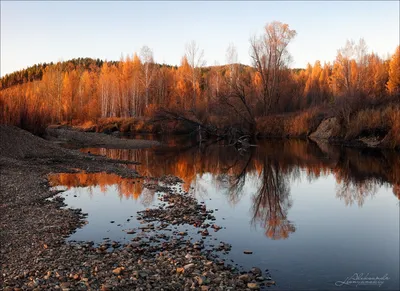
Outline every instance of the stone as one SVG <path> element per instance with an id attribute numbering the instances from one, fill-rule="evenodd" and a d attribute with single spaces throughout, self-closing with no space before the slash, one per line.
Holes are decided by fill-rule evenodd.
<path id="1" fill-rule="evenodd" d="M 197 276 L 196 279 L 199 285 L 205 285 L 209 283 L 209 281 L 207 277 L 203 276 Z"/>
<path id="2" fill-rule="evenodd" d="M 253 267 L 251 270 L 251 272 L 255 275 L 260 276 L 262 273 L 261 269 L 257 267 Z"/>
<path id="3" fill-rule="evenodd" d="M 186 254 L 185 257 L 186 259 L 190 260 L 194 257 L 192 255 L 188 254 Z"/>
<path id="4" fill-rule="evenodd" d="M 254 290 L 258 290 L 260 289 L 260 285 L 259 287 L 258 283 L 248 283 L 247 286 L 249 289 Z"/>
<path id="5" fill-rule="evenodd" d="M 243 274 L 239 276 L 238 279 L 242 281 L 246 282 L 250 281 L 250 278 L 248 274 Z"/>
<path id="6" fill-rule="evenodd" d="M 112 286 L 107 284 L 103 284 L 102 286 L 101 284 L 100 290 L 103 291 L 111 291 L 112 290 Z"/>
<path id="7" fill-rule="evenodd" d="M 71 286 L 70 282 L 63 282 L 60 284 L 60 288 L 63 290 L 67 290 L 68 289 L 69 291 L 70 284 Z"/>
<path id="8" fill-rule="evenodd" d="M 183 267 L 185 269 L 183 270 L 188 270 L 194 267 L 195 265 L 193 263 L 189 263 L 191 264 L 188 264 Z"/>
<path id="9" fill-rule="evenodd" d="M 124 271 L 122 270 L 126 269 L 123 267 L 117 267 L 119 268 L 115 268 L 112 272 L 114 273 L 112 274 L 119 275 Z"/>

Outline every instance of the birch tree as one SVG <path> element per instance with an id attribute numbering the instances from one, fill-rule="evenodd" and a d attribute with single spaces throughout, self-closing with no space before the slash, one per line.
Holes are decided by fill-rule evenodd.
<path id="1" fill-rule="evenodd" d="M 200 75 L 200 68 L 204 66 L 205 66 L 206 63 L 204 59 L 204 51 L 200 49 L 197 43 L 194 40 L 192 41 L 186 45 L 186 51 L 185 55 L 188 63 L 190 67 L 190 80 L 192 84 L 192 92 L 193 96 L 192 103 L 192 110 L 195 110 L 196 106 L 197 93 L 197 89 L 199 81 Z"/>
<path id="2" fill-rule="evenodd" d="M 141 61 L 143 65 L 142 68 L 143 72 L 142 81 L 145 91 L 145 108 L 147 108 L 149 104 L 149 94 L 151 83 L 153 79 L 155 71 L 154 61 L 153 57 L 153 53 L 151 49 L 147 46 L 143 46 L 140 53 Z"/>

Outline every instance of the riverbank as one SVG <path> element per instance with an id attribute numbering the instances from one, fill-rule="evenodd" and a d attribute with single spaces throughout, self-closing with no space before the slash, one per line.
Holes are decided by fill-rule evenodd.
<path id="1" fill-rule="evenodd" d="M 260 117 L 255 120 L 255 134 L 257 138 L 309 138 L 316 141 L 342 145 L 349 147 L 357 147 L 391 149 L 400 150 L 400 108 L 398 104 L 387 104 L 379 107 L 360 110 L 343 117 L 344 112 L 332 112 L 328 109 L 317 108 L 299 112 Z M 201 122 L 194 117 L 177 118 L 173 120 L 157 120 L 149 118 L 102 118 L 94 122 L 77 123 L 71 126 L 66 125 L 53 126 L 53 128 L 64 128 L 78 131 L 104 133 L 113 135 L 120 134 L 155 134 L 168 135 L 197 134 Z M 233 126 L 224 118 L 212 116 L 208 116 L 202 125 L 211 128 L 220 128 L 222 132 L 228 132 Z M 238 126 L 236 131 L 240 131 Z"/>
<path id="2" fill-rule="evenodd" d="M 61 144 L 72 144 L 78 147 L 91 147 L 114 148 L 133 149 L 142 148 L 146 148 L 160 145 L 160 143 L 156 141 L 136 139 L 123 139 L 110 135 L 102 133 L 90 132 L 85 132 L 77 130 L 72 130 L 75 128 L 68 128 L 56 126 L 49 126 L 46 130 L 45 139 Z"/>
<path id="3" fill-rule="evenodd" d="M 129 244 L 119 247 L 118 244 L 96 246 L 90 243 L 72 245 L 65 242 L 65 238 L 85 223 L 85 214 L 79 209 L 65 209 L 62 198 L 56 195 L 57 191 L 52 190 L 46 177 L 49 173 L 74 172 L 104 172 L 117 174 L 125 177 L 140 178 L 138 173 L 122 165 L 124 161 L 117 161 L 98 156 L 89 155 L 62 148 L 55 144 L 44 140 L 18 128 L 1 125 L 0 129 L 1 203 L 0 208 L 2 214 L 0 238 L 1 248 L 2 290 L 9 290 L 184 290 L 192 288 L 200 290 L 223 290 L 230 287 L 236 290 L 247 289 L 254 289 L 275 284 L 269 277 L 256 267 L 243 275 L 215 256 L 216 251 L 229 251 L 229 244 L 222 243 L 213 251 L 203 252 L 204 246 L 201 240 L 197 242 L 187 241 L 183 233 L 173 233 L 168 236 L 160 234 L 149 241 L 139 236 Z M 169 177 L 160 177 L 166 188 L 159 189 L 167 192 L 160 196 L 166 204 L 159 209 L 137 214 L 146 226 L 141 231 L 154 228 L 158 231 L 176 225 L 192 225 L 194 221 L 205 236 L 211 235 L 204 231 L 211 225 L 206 222 L 214 217 L 207 209 L 185 193 L 175 193 L 170 187 L 179 180 Z"/>

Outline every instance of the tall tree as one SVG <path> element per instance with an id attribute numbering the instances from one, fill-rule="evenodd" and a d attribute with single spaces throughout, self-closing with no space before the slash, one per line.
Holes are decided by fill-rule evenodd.
<path id="1" fill-rule="evenodd" d="M 147 46 L 143 46 L 140 53 L 141 61 L 143 65 L 142 66 L 143 73 L 142 74 L 142 81 L 144 86 L 145 92 L 145 108 L 147 108 L 149 104 L 149 94 L 151 83 L 155 74 L 155 68 L 152 50 Z"/>
<path id="2" fill-rule="evenodd" d="M 349 98 L 353 98 L 361 93 L 363 88 L 365 88 L 366 77 L 367 51 L 367 47 L 364 40 L 361 38 L 357 44 L 352 40 L 347 40 L 345 46 L 338 50 L 338 54 L 334 63 L 333 74 L 334 90 L 337 96 L 344 95 L 348 96 Z"/>
<path id="3" fill-rule="evenodd" d="M 261 78 L 262 86 L 262 94 L 263 112 L 266 116 L 270 111 L 273 105 L 278 103 L 279 96 L 279 87 L 282 80 L 282 76 L 281 72 L 285 69 L 290 59 L 290 56 L 287 49 L 290 42 L 296 35 L 296 31 L 290 29 L 288 24 L 275 21 L 266 25 L 264 34 L 258 37 L 254 36 L 249 43 L 251 43 L 250 54 L 253 61 L 253 64 Z"/>
<path id="4" fill-rule="evenodd" d="M 192 105 L 192 110 L 195 110 L 196 106 L 197 98 L 197 92 L 196 88 L 199 87 L 200 69 L 201 67 L 205 66 L 206 63 L 204 59 L 204 52 L 203 50 L 199 48 L 198 44 L 193 40 L 191 42 L 186 45 L 185 57 L 190 67 L 190 77 L 192 84 L 192 98 L 193 96 Z"/>
<path id="5" fill-rule="evenodd" d="M 390 63 L 389 64 L 389 80 L 387 84 L 387 88 L 389 93 L 394 96 L 400 98 L 400 46 L 398 46 L 394 54 L 391 59 Z"/>

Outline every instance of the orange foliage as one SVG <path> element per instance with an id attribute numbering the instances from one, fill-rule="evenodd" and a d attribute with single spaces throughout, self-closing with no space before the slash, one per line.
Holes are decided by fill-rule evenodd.
<path id="1" fill-rule="evenodd" d="M 398 46 L 394 55 L 393 55 L 389 65 L 389 80 L 387 84 L 387 86 L 389 93 L 394 95 L 399 98 L 400 98 L 400 46 Z"/>
<path id="2" fill-rule="evenodd" d="M 266 67 L 249 66 L 233 63 L 224 66 L 196 67 L 184 56 L 179 67 L 155 64 L 152 59 L 152 52 L 148 49 L 139 57 L 136 53 L 131 56 L 121 57 L 120 62 L 103 62 L 96 67 L 74 67 L 72 63 L 67 62 L 50 65 L 43 69 L 43 78 L 27 78 L 32 81 L 0 89 L 0 122 L 19 126 L 39 133 L 49 123 L 83 123 L 90 121 L 102 127 L 102 118 L 124 118 L 130 120 L 123 123 L 119 121 L 117 127 L 123 131 L 158 132 L 160 128 L 154 128 L 145 121 L 161 108 L 179 112 L 192 109 L 202 122 L 213 121 L 213 126 L 244 126 L 245 120 L 250 114 L 252 120 L 257 119 L 258 131 L 270 136 L 304 136 L 313 128 L 316 115 L 310 108 L 333 106 L 334 114 L 350 123 L 350 117 L 357 115 L 358 110 L 390 100 L 398 103 L 400 94 L 399 68 L 400 48 L 398 47 L 390 60 L 383 60 L 373 53 L 368 54 L 365 43 L 361 39 L 358 44 L 349 41 L 344 48 L 340 49 L 333 64 L 316 61 L 313 66 L 309 64 L 306 69 L 290 69 L 277 63 Z M 289 31 L 288 26 L 274 21 L 266 30 L 284 29 L 290 38 L 294 36 L 294 31 Z M 398 145 L 395 113 L 388 124 L 393 124 L 391 141 Z M 306 113 L 294 114 L 301 110 Z M 358 116 L 352 123 L 357 123 Z"/>

